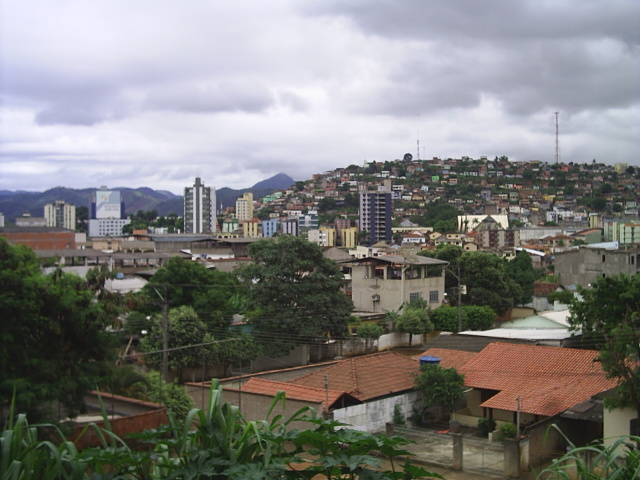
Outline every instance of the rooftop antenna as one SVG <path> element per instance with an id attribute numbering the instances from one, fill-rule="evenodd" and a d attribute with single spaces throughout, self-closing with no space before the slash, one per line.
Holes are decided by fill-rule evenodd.
<path id="1" fill-rule="evenodd" d="M 419 140 L 419 136 L 420 134 L 418 129 L 417 147 L 417 155 L 416 159 L 419 160 L 420 160 L 420 149 Z"/>
<path id="2" fill-rule="evenodd" d="M 559 112 L 555 112 L 555 126 L 556 130 L 555 149 L 555 156 L 556 164 L 560 163 L 559 162 L 559 150 L 558 123 L 558 116 Z"/>

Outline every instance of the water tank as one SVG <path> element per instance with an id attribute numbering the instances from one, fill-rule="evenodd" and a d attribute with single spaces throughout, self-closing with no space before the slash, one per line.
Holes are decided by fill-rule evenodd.
<path id="1" fill-rule="evenodd" d="M 439 357 L 435 356 L 423 356 L 419 357 L 420 366 L 425 365 L 439 365 L 441 360 Z"/>

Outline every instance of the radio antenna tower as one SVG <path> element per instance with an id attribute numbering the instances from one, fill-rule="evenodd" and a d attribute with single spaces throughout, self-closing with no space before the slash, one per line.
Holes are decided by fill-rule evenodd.
<path id="1" fill-rule="evenodd" d="M 555 112 L 555 126 L 556 130 L 555 147 L 555 156 L 556 164 L 558 164 L 560 155 L 559 154 L 559 143 L 558 130 L 558 116 L 559 112 Z"/>
<path id="2" fill-rule="evenodd" d="M 417 139 L 417 160 L 420 160 L 420 154 L 419 139 Z"/>

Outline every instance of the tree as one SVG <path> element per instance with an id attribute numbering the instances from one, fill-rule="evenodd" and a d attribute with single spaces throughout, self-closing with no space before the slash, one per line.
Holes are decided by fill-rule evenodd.
<path id="1" fill-rule="evenodd" d="M 569 320 L 572 330 L 577 333 L 581 332 L 586 345 L 599 350 L 599 360 L 607 376 L 619 380 L 615 396 L 604 399 L 609 408 L 628 407 L 634 408 L 640 419 L 640 275 L 618 275 L 597 279 L 589 289 L 579 287 L 579 293 L 582 299 L 576 298 L 570 305 L 571 316 Z"/>
<path id="2" fill-rule="evenodd" d="M 502 258 L 494 254 L 482 252 L 466 252 L 461 255 L 459 262 L 460 267 L 461 283 L 467 287 L 467 294 L 463 296 L 465 303 L 474 305 L 489 306 L 500 315 L 505 314 L 508 309 L 513 306 L 516 298 L 521 298 L 522 293 L 519 285 L 509 278 L 506 272 L 506 263 Z"/>
<path id="3" fill-rule="evenodd" d="M 193 307 L 202 321 L 210 326 L 221 327 L 228 326 L 237 304 L 241 304 L 243 294 L 237 277 L 228 273 L 208 269 L 199 263 L 177 257 L 173 257 L 161 268 L 154 275 L 142 291 L 147 303 L 143 310 L 147 313 L 157 312 L 164 301 L 168 302 L 168 308 L 174 308 L 184 305 L 188 305 Z"/>
<path id="4" fill-rule="evenodd" d="M 423 335 L 433 330 L 433 325 L 429 319 L 429 312 L 422 307 L 422 305 L 414 306 L 413 304 L 409 304 L 404 312 L 395 319 L 393 327 L 395 332 L 409 334 L 409 345 L 412 346 L 412 339 L 413 335 Z"/>
<path id="5" fill-rule="evenodd" d="M 164 381 L 160 372 L 152 371 L 147 374 L 145 383 L 146 389 L 143 395 L 142 399 L 161 404 L 166 406 L 168 411 L 172 412 L 175 417 L 183 420 L 194 406 L 193 398 L 187 394 L 184 386 L 175 382 L 168 382 Z"/>
<path id="6" fill-rule="evenodd" d="M 363 324 L 358 327 L 357 332 L 357 337 L 365 340 L 365 350 L 368 354 L 372 346 L 374 341 L 379 339 L 382 334 L 384 333 L 384 329 L 380 325 L 376 324 Z"/>
<path id="7" fill-rule="evenodd" d="M 181 306 L 168 311 L 168 326 L 169 348 L 173 349 L 211 342 L 216 339 L 208 332 L 205 324 L 201 321 L 193 308 L 189 306 Z M 189 348 L 182 348 L 178 350 L 169 352 L 168 359 L 168 366 L 178 372 L 178 377 L 181 381 L 184 368 L 196 368 L 202 366 L 205 362 L 209 365 L 215 358 L 215 346 L 211 344 Z M 140 348 L 146 352 L 157 352 L 163 349 L 163 334 L 161 322 L 156 321 L 148 333 L 143 337 L 140 343 Z M 145 362 L 149 365 L 156 367 L 160 366 L 162 361 L 162 354 L 145 355 Z"/>
<path id="8" fill-rule="evenodd" d="M 420 367 L 420 374 L 416 376 L 415 383 L 416 388 L 422 393 L 425 408 L 437 406 L 445 408 L 450 411 L 454 408 L 455 404 L 464 396 L 464 377 L 453 368 L 444 368 L 439 365 L 431 364 L 427 364 Z"/>
<path id="9" fill-rule="evenodd" d="M 4 238 L 0 238 L 0 347 L 0 418 L 6 418 L 2 411 L 9 404 L 14 394 L 16 410 L 28 413 L 34 418 L 49 415 L 48 408 L 59 402 L 70 417 L 84 409 L 84 395 L 109 375 L 112 358 L 111 338 L 105 329 L 113 320 L 91 289 L 77 276 L 57 271 L 50 275 L 43 274 L 33 251 L 27 247 L 10 245 Z"/>
<path id="10" fill-rule="evenodd" d="M 514 259 L 513 259 L 506 264 L 506 270 L 507 276 L 517 284 L 520 288 L 519 295 L 514 300 L 514 304 L 523 305 L 532 301 L 533 297 L 533 286 L 538 277 L 537 273 L 533 266 L 531 258 L 525 251 L 519 251 Z"/>
<path id="11" fill-rule="evenodd" d="M 243 268 L 240 273 L 249 290 L 248 301 L 250 321 L 254 324 L 257 337 L 269 356 L 280 356 L 286 354 L 297 344 L 326 340 L 331 337 L 345 335 L 354 304 L 341 290 L 342 276 L 335 262 L 325 258 L 320 247 L 299 237 L 285 235 L 274 239 L 264 239 L 249 245 L 249 251 L 254 263 Z"/>

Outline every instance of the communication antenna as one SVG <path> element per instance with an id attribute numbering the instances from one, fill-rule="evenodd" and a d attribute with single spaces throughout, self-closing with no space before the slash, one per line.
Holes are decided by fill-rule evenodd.
<path id="1" fill-rule="evenodd" d="M 558 116 L 559 112 L 555 112 L 555 126 L 556 130 L 555 149 L 555 156 L 556 164 L 558 164 L 560 155 L 559 154 L 559 140 L 558 131 L 559 133 L 558 124 Z"/>
<path id="2" fill-rule="evenodd" d="M 419 138 L 417 140 L 417 160 L 420 160 L 420 153 Z"/>

